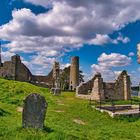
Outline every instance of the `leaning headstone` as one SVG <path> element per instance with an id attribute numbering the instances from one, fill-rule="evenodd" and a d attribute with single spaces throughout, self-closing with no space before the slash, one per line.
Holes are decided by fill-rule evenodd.
<path id="1" fill-rule="evenodd" d="M 22 126 L 25 128 L 31 128 L 42 129 L 44 125 L 44 123 L 47 107 L 47 103 L 44 97 L 36 93 L 33 93 L 26 97 L 25 101 L 24 99 L 24 104 L 22 118 Z"/>
<path id="2" fill-rule="evenodd" d="M 54 95 L 57 96 L 61 94 L 61 89 L 59 88 L 55 88 L 54 91 Z"/>
<path id="3" fill-rule="evenodd" d="M 54 94 L 54 92 L 55 88 L 51 88 L 50 93 L 53 94 Z"/>

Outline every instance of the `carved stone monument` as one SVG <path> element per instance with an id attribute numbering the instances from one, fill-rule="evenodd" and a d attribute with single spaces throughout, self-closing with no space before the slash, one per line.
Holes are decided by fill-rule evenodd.
<path id="1" fill-rule="evenodd" d="M 25 128 L 31 128 L 42 129 L 44 125 L 44 123 L 47 107 L 47 103 L 44 97 L 36 93 L 33 93 L 26 97 L 25 101 L 24 99 L 24 104 L 22 118 L 22 126 Z"/>
<path id="2" fill-rule="evenodd" d="M 52 86 L 55 86 L 51 89 L 51 93 L 53 93 L 55 95 L 60 95 L 61 94 L 60 81 L 60 67 L 58 62 L 55 62 L 53 66 L 53 73 L 54 85 Z"/>

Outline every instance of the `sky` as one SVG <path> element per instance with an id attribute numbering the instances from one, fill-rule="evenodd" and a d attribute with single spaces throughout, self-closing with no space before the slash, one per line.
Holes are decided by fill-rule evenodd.
<path id="1" fill-rule="evenodd" d="M 33 74 L 42 75 L 47 75 L 51 69 L 54 61 L 59 61 L 62 68 L 69 65 L 71 56 L 80 56 L 80 68 L 83 72 L 85 76 L 85 80 L 92 78 L 96 72 L 100 72 L 105 81 L 112 82 L 119 75 L 121 71 L 126 70 L 131 77 L 132 85 L 138 85 L 140 81 L 140 66 L 137 62 L 137 45 L 140 41 L 140 0 L 101 0 L 31 0 L 0 0 L 0 38 L 2 45 L 2 60 L 5 61 L 9 60 L 12 55 L 16 54 L 20 55 L 23 63 L 30 69 Z"/>

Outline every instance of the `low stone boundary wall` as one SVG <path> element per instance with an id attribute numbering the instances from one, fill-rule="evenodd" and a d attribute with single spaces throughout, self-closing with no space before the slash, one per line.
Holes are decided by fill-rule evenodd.
<path id="1" fill-rule="evenodd" d="M 94 108 L 94 109 L 99 111 L 102 112 L 106 112 L 107 113 L 113 118 L 121 116 L 140 116 L 140 112 L 138 108 L 137 109 L 133 109 L 137 106 L 132 106 L 132 109 L 125 110 L 121 111 L 114 112 L 101 108 L 93 106 L 91 107 Z"/>

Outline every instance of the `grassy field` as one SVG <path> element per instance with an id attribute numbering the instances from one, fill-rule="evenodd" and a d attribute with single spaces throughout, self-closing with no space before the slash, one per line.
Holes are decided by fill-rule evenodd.
<path id="1" fill-rule="evenodd" d="M 77 99 L 75 98 L 74 93 L 64 93 L 60 96 L 54 96 L 49 93 L 48 89 L 37 87 L 27 83 L 18 82 L 12 81 L 8 81 L 0 78 L 0 140 L 129 140 L 140 140 L 140 118 L 122 118 L 114 119 L 110 118 L 107 114 L 101 113 L 90 108 L 88 101 Z M 39 93 L 44 96 L 45 96 L 48 103 L 47 115 L 46 117 L 44 130 L 40 130 L 24 129 L 22 127 L 22 114 L 19 109 L 22 107 L 24 98 L 31 93 Z"/>

